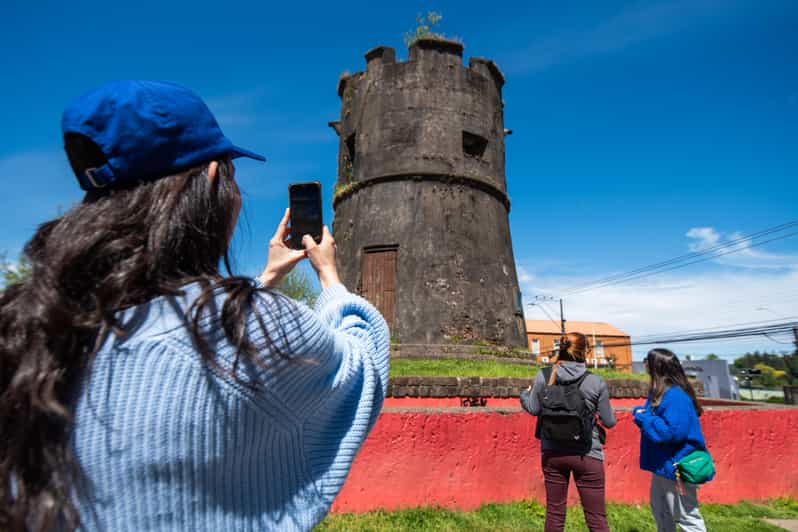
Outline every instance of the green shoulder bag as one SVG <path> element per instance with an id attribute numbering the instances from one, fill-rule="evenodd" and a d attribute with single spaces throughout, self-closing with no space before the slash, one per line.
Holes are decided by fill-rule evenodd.
<path id="1" fill-rule="evenodd" d="M 715 472 L 715 468 L 711 456 L 707 451 L 697 450 L 687 455 L 674 465 L 676 469 L 676 476 L 678 480 L 693 484 L 702 484 L 711 479 Z"/>

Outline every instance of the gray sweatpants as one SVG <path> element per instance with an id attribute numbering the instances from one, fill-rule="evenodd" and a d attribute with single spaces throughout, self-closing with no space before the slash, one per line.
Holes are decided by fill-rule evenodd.
<path id="1" fill-rule="evenodd" d="M 676 482 L 653 474 L 650 492 L 650 504 L 657 527 L 657 532 L 674 532 L 678 523 L 682 532 L 706 532 L 706 527 L 703 519 L 699 511 L 696 485 L 682 482 L 684 494 L 679 493 Z"/>

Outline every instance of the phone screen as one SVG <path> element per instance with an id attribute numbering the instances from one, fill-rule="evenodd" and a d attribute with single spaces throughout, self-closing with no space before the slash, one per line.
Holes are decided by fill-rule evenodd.
<path id="1" fill-rule="evenodd" d="M 305 234 L 311 235 L 318 244 L 322 239 L 322 225 L 321 187 L 319 182 L 308 182 L 289 184 L 289 201 L 291 225 L 291 247 L 295 249 L 303 249 L 301 241 Z"/>

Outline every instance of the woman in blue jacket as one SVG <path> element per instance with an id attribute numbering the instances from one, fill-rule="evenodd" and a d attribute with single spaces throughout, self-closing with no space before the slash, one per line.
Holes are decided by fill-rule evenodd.
<path id="1" fill-rule="evenodd" d="M 683 532 L 707 531 L 698 506 L 696 485 L 677 481 L 675 473 L 675 464 L 695 450 L 707 450 L 698 417 L 702 414 L 702 409 L 676 355 L 667 349 L 658 348 L 650 351 L 644 361 L 651 378 L 648 399 L 645 406 L 634 408 L 634 421 L 641 431 L 640 466 L 653 473 L 650 495 L 650 503 L 658 532 L 674 532 L 677 522 Z"/>

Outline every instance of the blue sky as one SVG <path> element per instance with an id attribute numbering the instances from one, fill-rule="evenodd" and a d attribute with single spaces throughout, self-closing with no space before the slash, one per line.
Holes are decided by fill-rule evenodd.
<path id="1" fill-rule="evenodd" d="M 6 184 L 0 203 L 4 219 L 0 248 L 15 257 L 36 225 L 81 198 L 61 152 L 60 111 L 73 98 L 97 84 L 119 78 L 167 79 L 189 86 L 206 99 L 227 134 L 239 144 L 267 155 L 267 165 L 243 160 L 238 166 L 239 181 L 246 192 L 246 222 L 235 236 L 239 271 L 255 275 L 263 264 L 266 243 L 285 206 L 288 182 L 315 179 L 322 181 L 328 221 L 332 218 L 330 199 L 335 179 L 337 139 L 326 124 L 340 115 L 335 85 L 340 72 L 364 69 L 363 53 L 377 44 L 393 45 L 404 58 L 403 34 L 414 26 L 415 13 L 432 9 L 444 14 L 439 30 L 464 40 L 465 54 L 493 58 L 505 72 L 505 124 L 515 132 L 507 141 L 507 179 L 513 205 L 510 217 L 515 254 L 525 298 L 562 292 L 564 288 L 655 262 L 798 218 L 798 61 L 798 3 L 790 1 L 667 0 L 644 2 L 400 2 L 388 6 L 371 3 L 171 2 L 25 2 L 13 0 L 0 6 L 3 82 L 0 86 L 0 172 Z M 798 236 L 680 270 L 566 298 L 567 318 L 611 322 L 635 336 L 779 318 L 798 314 Z M 790 345 L 759 339 L 678 347 L 680 352 L 733 354 L 751 349 L 791 349 Z M 546 318 L 537 309 L 529 308 L 528 318 Z"/>

